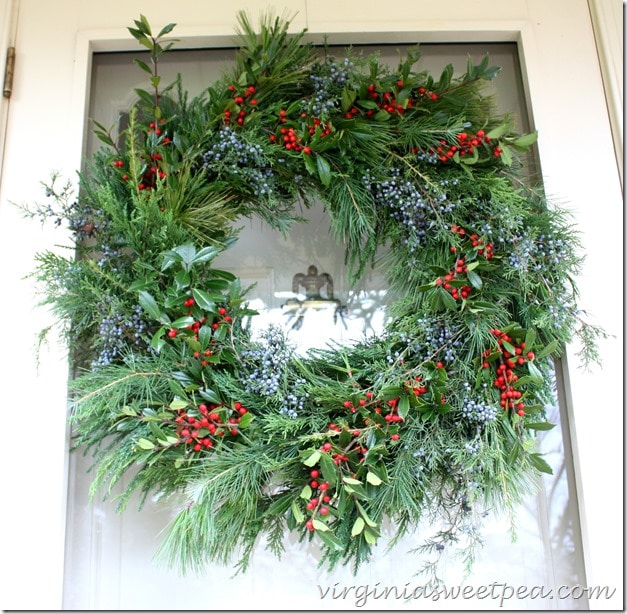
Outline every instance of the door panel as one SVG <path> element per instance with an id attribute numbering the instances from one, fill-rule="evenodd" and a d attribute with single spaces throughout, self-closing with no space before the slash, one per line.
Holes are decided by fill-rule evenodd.
<path id="1" fill-rule="evenodd" d="M 243 609 L 282 608 L 341 608 L 357 606 L 355 597 L 335 598 L 345 587 L 381 584 L 411 591 L 422 581 L 413 576 L 417 560 L 406 552 L 420 542 L 420 535 L 405 540 L 387 554 L 381 546 L 375 559 L 354 578 L 348 569 L 339 569 L 331 574 L 318 572 L 315 545 L 300 544 L 291 536 L 281 563 L 259 545 L 249 572 L 233 579 L 231 569 L 215 567 L 202 576 L 184 578 L 156 566 L 151 558 L 160 540 L 159 533 L 173 516 L 176 505 L 150 500 L 140 513 L 133 499 L 124 515 L 116 515 L 113 503 L 88 503 L 89 461 L 76 454 L 72 457 L 66 571 L 65 608 L 142 609 Z M 252 305 L 261 309 L 260 328 L 272 321 L 286 324 L 302 350 L 332 340 L 344 342 L 380 328 L 384 321 L 385 283 L 379 271 L 369 271 L 358 287 L 349 288 L 341 247 L 333 243 L 321 205 L 304 212 L 308 220 L 283 237 L 257 220 L 243 220 L 239 242 L 216 263 L 257 286 L 251 293 Z M 543 435 L 542 447 L 556 473 L 544 479 L 540 493 L 523 504 L 513 518 L 519 540 L 511 543 L 508 518 L 487 518 L 485 529 L 486 543 L 466 584 L 477 586 L 506 581 L 511 586 L 546 586 L 584 584 L 579 525 L 572 485 L 572 462 L 565 454 L 561 428 Z M 485 45 L 424 45 L 421 66 L 437 74 L 450 61 L 463 70 L 468 52 L 477 60 L 488 50 L 493 63 L 504 67 L 495 92 L 501 110 L 516 112 L 522 131 L 528 126 L 515 44 Z M 90 115 L 102 124 L 112 125 L 131 102 L 133 88 L 144 86 L 143 76 L 129 59 L 140 54 L 97 54 L 94 58 Z M 334 313 L 306 313 L 299 326 L 286 315 L 285 303 L 292 297 L 294 275 L 306 272 L 311 264 L 334 279 L 334 295 L 346 308 L 334 323 Z M 181 72 L 186 88 L 194 95 L 215 78 L 232 56 L 232 50 L 172 52 L 162 67 L 165 81 Z M 380 599 L 369 604 L 380 609 L 403 608 L 498 608 L 499 600 L 411 601 Z M 510 608 L 585 608 L 586 601 L 537 599 L 504 602 Z M 451 560 L 444 573 L 449 585 L 463 580 L 461 567 Z M 397 46 L 381 47 L 382 58 L 396 61 Z M 560 423 L 560 408 L 554 407 L 550 421 Z M 88 154 L 97 145 L 90 136 Z M 326 588 L 331 588 L 325 599 L 320 598 Z M 321 339 L 321 327 L 327 335 Z"/>

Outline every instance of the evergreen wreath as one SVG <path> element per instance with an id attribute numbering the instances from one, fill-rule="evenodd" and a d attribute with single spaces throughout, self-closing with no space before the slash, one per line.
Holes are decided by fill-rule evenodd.
<path id="1" fill-rule="evenodd" d="M 382 536 L 382 520 L 389 518 L 392 545 L 427 518 L 436 529 L 420 547 L 430 571 L 446 546 L 457 544 L 471 562 L 478 520 L 486 509 L 509 510 L 536 486 L 539 474 L 552 471 L 536 448 L 536 432 L 549 429 L 544 408 L 553 401 L 552 363 L 575 333 L 583 338 L 583 360 L 597 359 L 593 339 L 602 332 L 580 321 L 573 278 L 581 263 L 577 236 L 565 211 L 548 204 L 539 187 L 529 187 L 520 179 L 518 154 L 535 143 L 536 134 L 514 134 L 510 118 L 496 117 L 482 86 L 499 72 L 484 59 L 457 78 L 447 65 L 439 78 L 415 70 L 419 48 L 400 58 L 397 70 L 349 52 L 341 61 L 321 54 L 299 34 L 289 34 L 287 19 L 265 17 L 257 33 L 244 13 L 239 15 L 240 44 L 234 68 L 190 101 L 179 80 L 162 88 L 158 61 L 173 45 L 171 23 L 154 36 L 144 15 L 128 30 L 150 53 L 150 62 L 134 60 L 149 76 L 151 90 L 139 90 L 121 146 L 113 131 L 96 122 L 95 134 L 105 143 L 80 176 L 80 194 L 56 175 L 45 187 L 51 200 L 30 212 L 69 226 L 74 240 L 66 255 L 51 250 L 40 254 L 34 275 L 66 335 L 76 372 L 71 384 L 75 445 L 94 452 L 96 470 L 91 493 L 109 495 L 122 476 L 131 476 L 119 502 L 122 510 L 133 493 L 185 496 L 163 543 L 160 555 L 183 570 L 198 570 L 213 561 L 245 569 L 260 535 L 265 534 L 272 552 L 281 555 L 289 530 L 320 544 L 322 566 L 350 562 L 356 570 Z M 245 289 L 232 273 L 212 267 L 213 260 L 237 239 L 236 220 L 255 215 L 283 233 L 300 220 L 297 205 L 308 207 L 315 199 L 323 203 L 336 239 L 344 244 L 353 281 L 372 263 L 385 271 L 396 297 L 385 332 L 346 346 L 333 345 L 298 356 L 280 328 L 270 328 L 254 340 Z"/>

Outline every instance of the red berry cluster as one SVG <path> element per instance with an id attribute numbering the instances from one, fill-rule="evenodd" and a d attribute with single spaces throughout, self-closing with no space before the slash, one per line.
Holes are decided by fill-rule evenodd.
<path id="1" fill-rule="evenodd" d="M 225 109 L 223 114 L 224 122 L 227 126 L 233 121 L 242 126 L 247 115 L 247 108 L 256 106 L 258 101 L 254 96 L 256 89 L 254 85 L 246 86 L 243 90 L 239 90 L 235 85 L 231 84 L 228 88 L 230 92 L 234 94 L 233 99 L 235 104 L 233 110 L 230 108 Z"/>
<path id="2" fill-rule="evenodd" d="M 440 161 L 445 163 L 452 159 L 457 154 L 461 157 L 474 154 L 476 149 L 481 146 L 489 146 L 493 144 L 493 139 L 486 135 L 485 131 L 481 129 L 474 134 L 462 132 L 457 134 L 455 140 L 452 144 L 444 139 L 440 140 L 438 145 L 427 150 L 427 153 L 437 156 Z M 497 158 L 501 156 L 502 150 L 500 146 L 496 145 L 492 151 L 492 155 Z M 414 148 L 411 153 L 417 153 L 422 150 L 418 148 Z"/>
<path id="3" fill-rule="evenodd" d="M 339 434 L 348 432 L 351 436 L 347 443 L 340 448 L 330 440 L 323 443 L 318 450 L 321 455 L 329 455 L 341 474 L 356 479 L 358 466 L 364 463 L 368 449 L 363 442 L 371 429 L 384 429 L 393 443 L 399 441 L 398 425 L 404 422 L 404 418 L 399 414 L 399 397 L 385 401 L 377 400 L 371 391 L 367 391 L 356 403 L 350 400 L 343 401 L 343 407 L 352 414 L 357 414 L 364 419 L 361 427 L 329 423 L 328 430 Z M 317 515 L 326 516 L 333 511 L 333 502 L 338 492 L 322 476 L 320 464 L 316 463 L 307 476 L 307 486 L 312 490 L 311 497 L 306 504 L 306 508 L 311 514 L 304 525 L 311 531 L 315 530 L 314 521 Z M 419 375 L 412 380 L 405 383 L 405 388 L 418 396 L 427 393 L 427 388 L 422 383 Z M 386 424 L 381 423 L 381 418 L 376 418 L 369 411 L 383 417 Z"/>
<path id="4" fill-rule="evenodd" d="M 195 341 L 199 341 L 199 332 L 202 326 L 208 322 L 207 315 L 200 315 L 199 310 L 195 316 L 193 308 L 197 304 L 193 297 L 188 297 L 183 304 L 188 310 L 187 315 L 196 317 L 194 322 L 183 329 L 170 328 L 167 332 L 167 336 L 172 339 L 176 338 L 180 335 L 181 331 L 190 331 L 192 337 Z M 222 306 L 218 308 L 218 318 L 214 317 L 211 326 L 212 330 L 216 330 L 223 325 L 230 325 L 232 322 L 232 318 L 228 313 L 226 307 Z M 206 350 L 203 352 L 195 351 L 193 355 L 196 359 L 200 360 L 202 366 L 207 366 L 210 362 L 206 359 L 212 355 L 212 350 Z"/>
<path id="5" fill-rule="evenodd" d="M 485 243 L 485 240 L 475 233 L 468 235 L 467 231 L 462 227 L 461 227 L 456 224 L 452 224 L 451 228 L 451 232 L 460 236 L 460 237 L 469 241 L 472 247 L 478 255 L 483 256 L 489 260 L 493 258 L 494 243 Z M 456 252 L 456 248 L 451 246 L 451 252 Z"/>
<path id="6" fill-rule="evenodd" d="M 421 98 L 427 97 L 433 101 L 438 100 L 438 95 L 432 91 L 428 91 L 423 87 L 418 88 L 416 91 L 417 96 L 407 98 L 403 104 L 396 99 L 396 94 L 392 91 L 378 92 L 374 84 L 367 85 L 368 97 L 376 102 L 378 108 L 386 111 L 391 114 L 397 114 L 401 115 L 405 113 L 407 109 L 414 107 Z M 395 84 L 400 91 L 404 86 L 404 82 L 400 80 Z M 368 109 L 365 113 L 366 117 L 374 114 L 373 109 Z M 352 118 L 358 111 L 357 109 L 351 109 L 350 113 Z"/>
<path id="7" fill-rule="evenodd" d="M 163 157 L 160 152 L 146 153 L 146 167 L 142 175 L 141 180 L 137 187 L 140 190 L 150 190 L 155 188 L 159 180 L 165 179 L 167 175 L 163 169 L 161 164 Z M 149 137 L 153 133 L 160 138 L 160 145 L 168 145 L 171 141 L 168 136 L 163 136 L 163 124 L 167 121 L 164 117 L 157 122 L 151 122 L 146 133 Z M 115 167 L 121 170 L 125 167 L 124 160 L 118 159 L 112 163 Z M 125 171 L 122 176 L 123 181 L 129 181 L 129 176 Z"/>
<path id="8" fill-rule="evenodd" d="M 319 483 L 320 471 L 317 469 L 311 469 L 309 476 L 312 480 L 308 483 L 312 489 L 314 495 L 309 500 L 306 505 L 306 509 L 311 512 L 310 518 L 305 523 L 306 528 L 311 531 L 315 531 L 314 520 L 318 514 L 323 517 L 327 516 L 331 513 L 330 508 L 332 508 L 334 494 L 330 489 L 329 483 L 325 481 Z"/>
<path id="9" fill-rule="evenodd" d="M 515 373 L 515 369 L 522 366 L 528 361 L 534 360 L 535 356 L 531 351 L 525 352 L 525 341 L 516 344 L 511 336 L 504 332 L 497 329 L 491 329 L 492 334 L 497 337 L 499 357 L 496 369 L 496 377 L 493 382 L 493 386 L 501 391 L 500 398 L 500 404 L 503 409 L 515 411 L 521 416 L 525 415 L 525 405 L 521 400 L 522 392 L 514 387 L 515 382 L 519 380 L 519 375 Z M 483 354 L 483 358 L 487 359 L 492 354 L 493 350 L 487 349 Z M 486 360 L 482 365 L 484 369 L 490 369 L 491 363 Z"/>
<path id="10" fill-rule="evenodd" d="M 237 436 L 239 432 L 239 424 L 242 418 L 248 411 L 241 403 L 237 402 L 230 408 L 216 404 L 199 404 L 196 410 L 187 411 L 183 408 L 177 410 L 177 416 L 174 421 L 176 425 L 176 433 L 179 438 L 179 442 L 191 446 L 193 451 L 197 452 L 212 448 L 217 441 L 227 436 Z"/>
<path id="11" fill-rule="evenodd" d="M 456 280 L 459 276 L 468 272 L 468 268 L 463 258 L 459 258 L 455 263 L 454 267 L 443 277 L 445 278 L 439 277 L 435 280 L 436 285 L 443 287 L 455 300 L 462 300 L 467 298 L 472 290 L 472 287 L 468 285 L 463 285 L 460 287 L 452 285 L 452 281 Z"/>
<path id="12" fill-rule="evenodd" d="M 304 136 L 299 135 L 294 127 L 288 127 L 284 126 L 280 127 L 277 134 L 270 134 L 268 139 L 272 142 L 282 144 L 285 149 L 297 152 L 302 152 L 307 155 L 311 155 L 312 151 L 311 147 L 302 139 L 307 137 L 307 134 L 311 137 L 318 133 L 322 139 L 331 133 L 330 123 L 323 125 L 319 118 L 312 118 L 305 128 L 306 132 Z M 288 120 L 286 110 L 279 110 L 279 116 L 278 120 L 280 124 L 285 124 Z M 307 113 L 302 113 L 300 118 L 307 118 Z"/>

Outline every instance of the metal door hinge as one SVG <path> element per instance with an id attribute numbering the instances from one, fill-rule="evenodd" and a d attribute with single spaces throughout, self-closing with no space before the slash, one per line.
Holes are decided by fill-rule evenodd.
<path id="1" fill-rule="evenodd" d="M 7 51 L 5 69 L 3 91 L 3 96 L 6 98 L 10 98 L 12 92 L 14 71 L 15 61 L 15 47 L 9 47 Z"/>

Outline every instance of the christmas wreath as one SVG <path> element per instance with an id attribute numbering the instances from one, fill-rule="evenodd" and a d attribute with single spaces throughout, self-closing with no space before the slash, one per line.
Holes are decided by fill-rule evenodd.
<path id="1" fill-rule="evenodd" d="M 105 143 L 80 176 L 80 194 L 56 176 L 45 185 L 50 201 L 35 212 L 69 226 L 75 241 L 66 255 L 52 250 L 39 255 L 35 276 L 43 284 L 44 297 L 64 327 L 76 372 L 70 384 L 75 444 L 95 454 L 93 492 L 109 495 L 122 476 L 130 476 L 119 503 L 122 509 L 133 492 L 185 498 L 163 542 L 162 555 L 184 570 L 234 561 L 244 570 L 261 534 L 279 556 L 291 531 L 320 544 L 321 564 L 364 563 L 382 535 L 382 520 L 390 518 L 392 544 L 427 518 L 435 528 L 419 549 L 437 558 L 448 544 L 465 543 L 483 510 L 512 508 L 550 468 L 536 449 L 536 432 L 551 428 L 543 410 L 553 399 L 552 362 L 575 333 L 583 337 L 585 358 L 594 358 L 594 330 L 579 320 L 573 276 L 580 265 L 577 237 L 564 211 L 548 204 L 540 189 L 521 182 L 519 155 L 534 143 L 536 134 L 515 134 L 510 119 L 496 116 L 482 86 L 499 73 L 485 58 L 460 77 L 447 65 L 439 78 L 416 70 L 418 47 L 401 57 L 394 71 L 372 56 L 347 55 L 339 61 L 288 32 L 289 21 L 266 17 L 257 32 L 242 13 L 235 66 L 191 100 L 179 82 L 162 87 L 158 61 L 172 46 L 170 23 L 155 35 L 143 15 L 128 30 L 149 53 L 149 61 L 134 60 L 149 75 L 150 89 L 140 90 L 122 138 L 96 122 L 95 133 Z M 232 273 L 213 267 L 213 260 L 237 239 L 237 220 L 255 215 L 283 233 L 299 220 L 299 207 L 322 201 L 336 239 L 344 245 L 353 281 L 372 263 L 385 271 L 394 297 L 385 331 L 346 345 L 334 344 L 299 355 L 281 328 L 272 327 L 253 337 L 247 291 Z"/>

